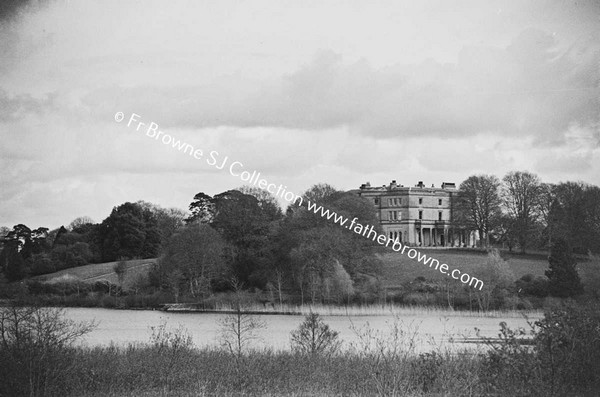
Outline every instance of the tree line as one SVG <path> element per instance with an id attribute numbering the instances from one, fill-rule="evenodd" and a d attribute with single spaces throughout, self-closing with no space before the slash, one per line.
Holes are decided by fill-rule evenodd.
<path id="1" fill-rule="evenodd" d="M 299 294 L 301 301 L 322 302 L 342 302 L 355 297 L 357 290 L 368 294 L 376 281 L 380 263 L 375 254 L 375 246 L 373 242 L 332 224 L 303 206 L 290 206 L 284 214 L 273 195 L 257 188 L 244 187 L 210 196 L 200 191 L 189 206 L 190 216 L 184 220 L 186 224 L 167 241 L 157 265 L 151 273 L 151 280 L 154 285 L 173 291 L 177 297 L 182 294 L 205 298 L 215 292 L 229 289 L 232 280 L 244 286 L 278 294 L 280 298 L 283 290 Z M 303 198 L 322 205 L 348 217 L 357 217 L 365 224 L 377 224 L 375 209 L 370 202 L 354 194 L 337 190 L 327 184 L 318 184 L 303 193 Z"/>
<path id="2" fill-rule="evenodd" d="M 293 292 L 301 301 L 342 303 L 352 300 L 375 300 L 381 291 L 379 248 L 372 241 L 328 221 L 304 206 L 290 206 L 284 212 L 273 195 L 263 190 L 246 186 L 211 196 L 200 191 L 194 196 L 188 212 L 174 208 L 167 209 L 142 201 L 125 203 L 114 208 L 107 218 L 98 224 L 86 217 L 76 218 L 70 225 L 50 231 L 46 228 L 31 229 L 23 224 L 1 231 L 0 268 L 6 279 L 11 281 L 81 265 L 129 259 L 160 258 L 148 277 L 150 285 L 178 297 L 207 298 L 215 292 L 230 290 L 233 280 L 248 289 L 267 291 L 281 299 L 283 292 Z M 453 205 L 453 226 L 478 231 L 482 247 L 501 244 L 513 249 L 549 248 L 559 241 L 564 252 L 600 252 L 600 188 L 572 181 L 555 185 L 542 183 L 536 175 L 526 172 L 510 172 L 501 180 L 492 175 L 473 175 L 461 184 Z M 371 202 L 351 192 L 340 191 L 327 184 L 317 184 L 303 193 L 303 203 L 313 202 L 350 219 L 357 217 L 360 224 L 379 225 L 376 210 Z"/>
<path id="3" fill-rule="evenodd" d="M 5 228 L 1 232 L 0 268 L 8 281 L 20 280 L 26 277 L 50 273 L 64 269 L 89 264 L 115 261 L 119 259 L 154 258 L 159 255 L 162 244 L 181 226 L 186 215 L 184 211 L 175 208 L 167 209 L 139 200 L 136 204 L 128 202 L 114 208 L 109 216 L 100 223 L 94 223 L 90 217 L 79 217 L 72 221 L 67 227 L 63 226 L 54 230 L 43 227 L 32 229 L 23 224 L 15 225 L 12 230 Z"/>
<path id="4" fill-rule="evenodd" d="M 543 183 L 537 175 L 526 171 L 514 171 L 506 174 L 502 180 L 493 175 L 473 175 L 460 184 L 454 219 L 455 226 L 478 231 L 480 246 L 503 245 L 511 250 L 517 249 L 524 253 L 529 249 L 549 249 L 555 239 L 564 240 L 575 253 L 583 254 L 600 252 L 600 187 L 579 182 L 566 182 L 555 184 Z"/>

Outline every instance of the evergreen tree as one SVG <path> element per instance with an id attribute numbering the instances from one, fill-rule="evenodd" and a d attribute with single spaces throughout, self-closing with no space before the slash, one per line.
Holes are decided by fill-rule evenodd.
<path id="1" fill-rule="evenodd" d="M 20 280 L 26 276 L 25 262 L 22 257 L 18 250 L 18 245 L 13 240 L 5 245 L 1 257 L 2 265 L 4 269 L 5 275 L 8 281 L 15 281 Z"/>
<path id="2" fill-rule="evenodd" d="M 569 246 L 565 240 L 561 239 L 557 239 L 552 245 L 549 260 L 549 268 L 545 273 L 549 280 L 549 290 L 551 295 L 559 297 L 570 297 L 583 293 L 583 287 L 576 269 L 576 261 L 572 254 Z"/>

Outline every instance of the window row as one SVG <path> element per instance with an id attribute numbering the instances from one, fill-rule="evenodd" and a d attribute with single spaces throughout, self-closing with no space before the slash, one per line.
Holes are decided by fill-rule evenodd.
<path id="1" fill-rule="evenodd" d="M 418 201 L 419 205 L 422 205 L 423 203 L 423 198 L 419 198 Z M 443 199 L 438 199 L 438 205 L 442 205 L 443 203 Z"/>
<path id="2" fill-rule="evenodd" d="M 389 234 L 389 238 L 395 241 L 395 240 L 402 241 L 402 232 L 394 231 L 390 231 Z"/>
<path id="3" fill-rule="evenodd" d="M 440 221 L 444 220 L 443 217 L 443 211 L 439 211 L 438 214 L 438 221 Z M 423 219 L 423 212 L 424 211 L 420 210 L 419 211 L 418 219 L 421 220 Z"/>
<path id="4" fill-rule="evenodd" d="M 403 203 L 402 202 L 401 198 L 388 198 L 388 206 L 399 206 Z"/>

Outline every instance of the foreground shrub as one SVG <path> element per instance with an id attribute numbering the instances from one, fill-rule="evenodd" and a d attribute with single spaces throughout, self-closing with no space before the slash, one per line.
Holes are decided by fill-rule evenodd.
<path id="1" fill-rule="evenodd" d="M 546 313 L 544 318 L 536 323 L 539 330 L 535 338 L 535 345 L 541 368 L 546 375 L 551 395 L 557 392 L 576 389 L 583 389 L 590 392 L 600 390 L 600 305 L 596 304 L 583 306 L 571 304 L 563 308 L 557 308 Z"/>
<path id="2" fill-rule="evenodd" d="M 71 387 L 69 378 L 76 364 L 74 360 L 75 350 L 72 345 L 80 337 L 91 331 L 95 325 L 91 323 L 77 323 L 64 319 L 62 309 L 50 308 L 9 306 L 0 308 L 0 371 L 3 379 L 0 383 L 0 395 L 7 396 L 16 396 L 27 395 L 34 396 L 57 395 L 63 394 Z"/>
<path id="3" fill-rule="evenodd" d="M 318 314 L 310 312 L 299 326 L 291 335 L 291 346 L 293 351 L 303 354 L 318 355 L 330 355 L 337 352 L 341 343 L 338 337 L 338 332 L 331 330 L 329 325 L 325 324 Z"/>

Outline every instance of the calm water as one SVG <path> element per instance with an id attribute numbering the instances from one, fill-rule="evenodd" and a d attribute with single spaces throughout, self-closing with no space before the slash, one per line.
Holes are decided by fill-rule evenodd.
<path id="1" fill-rule="evenodd" d="M 124 310 L 115 310 L 96 308 L 67 308 L 66 313 L 67 317 L 77 321 L 94 320 L 98 323 L 97 328 L 85 337 L 82 343 L 89 346 L 110 344 L 125 345 L 132 342 L 147 342 L 151 333 L 150 328 L 166 322 L 169 330 L 183 325 L 192 337 L 196 346 L 219 346 L 219 320 L 224 314 L 204 313 L 179 313 L 156 311 Z M 464 337 L 476 337 L 474 327 L 480 328 L 482 336 L 497 337 L 500 322 L 505 321 L 510 328 L 524 327 L 528 329 L 526 319 L 518 313 L 502 314 L 496 317 L 483 317 L 453 312 L 422 312 L 408 311 L 399 315 L 401 328 L 411 334 L 415 334 L 418 342 L 417 350 L 424 351 L 431 350 L 431 343 L 450 345 L 446 343 L 448 336 L 452 336 L 457 339 Z M 358 343 L 359 339 L 352 327 L 357 328 L 368 326 L 377 332 L 387 333 L 394 322 L 394 316 L 323 316 L 324 321 L 340 334 L 345 346 Z M 280 315 L 258 315 L 268 326 L 259 332 L 260 339 L 254 343 L 254 347 L 270 347 L 274 349 L 289 349 L 290 332 L 296 328 L 303 319 L 303 316 Z M 528 314 L 530 320 L 540 318 L 542 314 Z M 457 347 L 476 346 L 472 344 L 452 344 L 453 348 Z"/>

